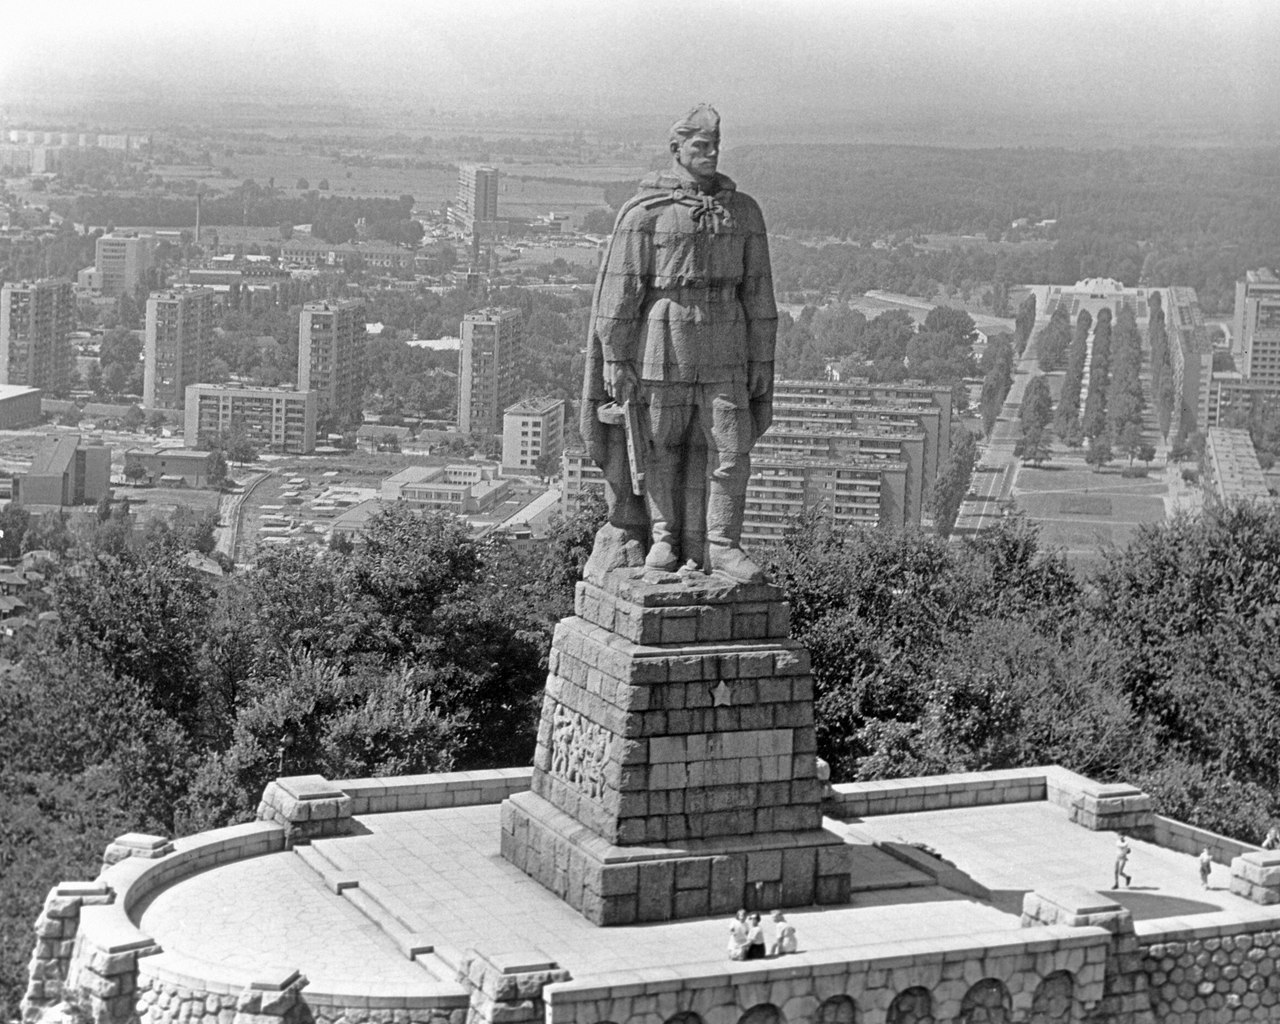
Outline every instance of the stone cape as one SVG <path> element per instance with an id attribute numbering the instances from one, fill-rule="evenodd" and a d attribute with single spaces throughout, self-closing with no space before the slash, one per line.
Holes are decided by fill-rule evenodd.
<path id="1" fill-rule="evenodd" d="M 636 569 L 593 574 L 578 586 L 575 616 L 562 620 L 555 632 L 530 792 L 513 796 L 502 805 L 502 855 L 598 925 L 614 925 L 732 913 L 736 909 L 847 903 L 850 889 L 849 847 L 822 827 L 822 785 L 817 777 L 812 684 L 807 650 L 788 639 L 789 610 L 778 589 L 766 584 L 743 585 L 699 573 L 665 574 Z"/>

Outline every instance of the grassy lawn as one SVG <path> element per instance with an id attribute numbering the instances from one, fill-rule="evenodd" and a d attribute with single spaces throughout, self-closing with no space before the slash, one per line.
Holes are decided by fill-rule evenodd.
<path id="1" fill-rule="evenodd" d="M 1043 545 L 1064 551 L 1072 565 L 1083 566 L 1097 561 L 1101 549 L 1126 546 L 1141 525 L 1164 520 L 1166 485 L 1158 467 L 1146 478 L 1121 477 L 1122 464 L 1113 464 L 1096 473 L 1084 464 L 1082 455 L 1055 451 L 1054 458 L 1038 469 L 1026 463 L 1019 470 L 1014 491 L 1018 506 L 1040 527 Z"/>

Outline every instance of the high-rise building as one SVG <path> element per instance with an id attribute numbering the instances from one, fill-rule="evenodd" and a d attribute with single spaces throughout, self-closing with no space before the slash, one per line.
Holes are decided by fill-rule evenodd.
<path id="1" fill-rule="evenodd" d="M 140 286 L 146 284 L 148 271 L 151 267 L 155 238 L 133 234 L 110 233 L 99 237 L 96 242 L 95 265 L 103 296 L 116 296 L 127 293 L 131 294 Z"/>
<path id="2" fill-rule="evenodd" d="M 360 421 L 362 411 L 363 387 L 362 373 L 364 332 L 362 304 L 356 300 L 307 302 L 301 309 L 299 325 L 298 387 L 300 391 L 316 390 L 318 401 L 318 414 L 322 419 L 333 415 L 347 422 Z"/>
<path id="3" fill-rule="evenodd" d="M 248 387 L 225 384 L 194 384 L 187 387 L 184 408 L 184 442 L 187 447 L 196 447 L 202 434 L 209 437 L 242 433 L 254 444 L 272 451 L 306 455 L 314 451 L 316 431 L 316 394 L 312 391 L 299 391 L 288 388 Z"/>
<path id="4" fill-rule="evenodd" d="M 1233 346 L 1240 359 L 1239 369 L 1251 383 L 1280 387 L 1280 280 L 1270 269 L 1261 269 L 1246 272 L 1245 279 L 1236 283 L 1236 294 L 1233 324 Z"/>
<path id="5" fill-rule="evenodd" d="M 145 409 L 179 410 L 183 408 L 187 387 L 202 380 L 207 370 L 214 325 L 213 303 L 215 292 L 210 289 L 196 289 L 188 291 L 170 291 L 152 294 L 147 303 L 145 331 L 143 405 Z"/>
<path id="6" fill-rule="evenodd" d="M 58 391 L 69 388 L 73 366 L 73 353 L 69 337 L 75 321 L 75 308 L 71 282 L 59 279 L 5 284 L 0 290 L 0 385 L 22 385 Z"/>
<path id="7" fill-rule="evenodd" d="M 500 172 L 495 167 L 472 164 L 465 164 L 460 167 L 458 192 L 453 213 L 456 220 L 466 231 L 471 231 L 476 222 L 492 222 L 497 219 Z"/>
<path id="8" fill-rule="evenodd" d="M 563 399 L 543 398 L 520 401 L 505 409 L 503 421 L 502 464 L 503 472 L 530 474 L 538 472 L 538 463 L 545 455 L 554 457 L 558 469 L 564 443 L 565 403 Z"/>
<path id="9" fill-rule="evenodd" d="M 522 334 L 521 312 L 514 308 L 488 308 L 465 315 L 461 325 L 458 395 L 458 431 L 477 435 L 496 435 L 501 433 L 503 412 L 514 400 L 515 370 Z"/>

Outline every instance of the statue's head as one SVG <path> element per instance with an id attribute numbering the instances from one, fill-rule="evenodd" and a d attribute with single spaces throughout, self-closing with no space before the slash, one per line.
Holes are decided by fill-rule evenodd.
<path id="1" fill-rule="evenodd" d="M 697 106 L 672 126 L 669 138 L 669 148 L 676 164 L 682 167 L 701 183 L 709 183 L 716 178 L 720 139 L 720 116 L 714 108 L 704 103 Z"/>

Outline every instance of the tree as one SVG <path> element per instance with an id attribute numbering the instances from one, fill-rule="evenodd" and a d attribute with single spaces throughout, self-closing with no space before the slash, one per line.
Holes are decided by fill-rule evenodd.
<path id="1" fill-rule="evenodd" d="M 1037 376 L 1030 381 L 1025 391 L 1019 414 L 1024 434 L 1036 428 L 1045 428 L 1053 419 L 1053 406 L 1052 395 L 1046 376 Z"/>
<path id="2" fill-rule="evenodd" d="M 126 460 L 124 471 L 124 476 L 132 483 L 136 484 L 147 477 L 147 471 L 139 459 L 132 461 Z"/>
<path id="3" fill-rule="evenodd" d="M 58 612 L 58 640 L 65 646 L 75 645 L 97 653 L 106 668 L 118 679 L 136 682 L 147 702 L 189 729 L 198 727 L 202 698 L 200 649 L 213 598 L 202 576 L 186 564 L 179 553 L 138 555 L 126 549 L 110 555 L 93 554 L 81 560 L 79 574 L 61 573 L 54 582 L 54 610 Z"/>
<path id="4" fill-rule="evenodd" d="M 1149 466 L 1156 456 L 1156 449 L 1151 443 L 1144 443 L 1138 446 L 1136 454 L 1138 458 Z"/>
<path id="5" fill-rule="evenodd" d="M 234 433 L 227 441 L 225 450 L 227 458 L 238 464 L 242 464 L 258 461 L 258 450 L 256 446 L 248 436 L 242 433 Z"/>
<path id="6" fill-rule="evenodd" d="M 1016 444 L 1014 451 L 1015 456 L 1031 462 L 1037 467 L 1052 454 L 1051 440 L 1045 427 L 1035 427 L 1026 431 Z"/>
<path id="7" fill-rule="evenodd" d="M 300 177 L 296 180 L 295 188 L 300 191 L 305 191 L 310 189 L 310 185 L 308 181 L 305 177 Z"/>
<path id="8" fill-rule="evenodd" d="M 328 191 L 330 188 L 330 183 L 328 178 L 323 178 L 318 181 L 317 188 L 321 191 Z"/>
<path id="9" fill-rule="evenodd" d="M 1099 435 L 1091 438 L 1085 456 L 1085 462 L 1097 472 L 1114 458 L 1110 444 L 1104 436 Z"/>
<path id="10" fill-rule="evenodd" d="M 157 410 L 150 413 L 147 419 L 147 426 L 149 430 L 157 434 L 161 433 L 168 420 L 163 412 Z"/>
<path id="11" fill-rule="evenodd" d="M 1029 293 L 1020 304 L 1015 319 L 1016 348 L 1019 355 L 1024 350 L 1033 330 L 1036 317 L 1036 299 L 1034 293 Z"/>
<path id="12" fill-rule="evenodd" d="M 0 558 L 12 560 L 18 558 L 23 550 L 23 541 L 31 520 L 30 512 L 20 506 L 10 502 L 0 512 Z"/>
<path id="13" fill-rule="evenodd" d="M 145 421 L 145 415 L 140 407 L 136 404 L 132 404 L 121 419 L 121 424 L 122 428 L 131 432 L 139 430 L 143 425 Z"/>
<path id="14" fill-rule="evenodd" d="M 929 513 L 934 522 L 935 530 L 940 537 L 947 538 L 951 535 L 961 504 L 970 487 L 974 466 L 977 460 L 977 436 L 961 426 L 953 429 L 950 456 L 947 464 L 934 482 L 929 504 Z"/>

